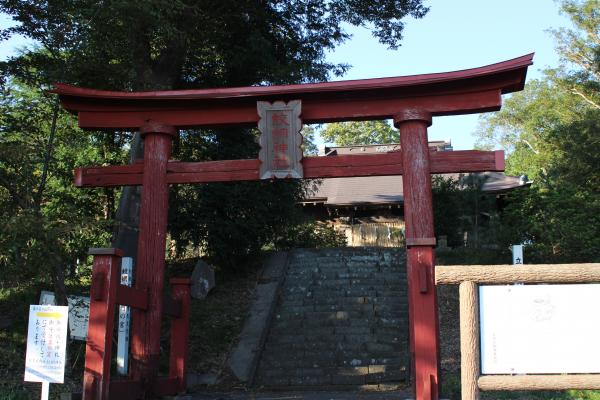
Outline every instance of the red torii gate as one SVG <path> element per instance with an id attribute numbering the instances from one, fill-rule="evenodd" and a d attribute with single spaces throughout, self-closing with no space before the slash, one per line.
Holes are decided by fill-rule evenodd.
<path id="1" fill-rule="evenodd" d="M 533 53 L 515 59 L 479 68 L 453 72 L 389 78 L 278 86 L 126 93 L 95 90 L 57 84 L 55 90 L 64 108 L 77 114 L 80 128 L 93 130 L 102 129 L 139 130 L 144 139 L 144 160 L 133 165 L 84 168 L 76 170 L 75 184 L 79 187 L 142 185 L 138 251 L 135 288 L 123 288 L 110 282 L 118 257 L 118 250 L 96 251 L 95 262 L 104 273 L 93 276 L 91 309 L 84 384 L 84 399 L 107 399 L 128 393 L 130 397 L 146 397 L 185 389 L 185 345 L 178 344 L 171 358 L 171 380 L 157 381 L 158 359 L 160 351 L 160 324 L 163 312 L 181 316 L 187 308 L 183 280 L 174 282 L 179 303 L 163 299 L 165 253 L 168 204 L 168 188 L 170 184 L 226 181 L 259 180 L 259 159 L 194 162 L 169 161 L 172 141 L 178 129 L 232 126 L 253 127 L 258 123 L 257 101 L 280 101 L 301 100 L 303 123 L 316 123 L 353 120 L 392 119 L 400 131 L 401 151 L 386 154 L 327 157 L 306 157 L 302 159 L 303 178 L 391 175 L 403 175 L 404 209 L 406 223 L 407 271 L 409 289 L 410 343 L 413 358 L 415 395 L 418 400 L 439 399 L 439 348 L 437 303 L 434 280 L 434 238 L 430 173 L 504 171 L 504 152 L 463 151 L 429 152 L 426 128 L 431 125 L 432 117 L 494 111 L 501 108 L 501 95 L 523 89 L 528 66 L 532 65 Z M 134 306 L 131 342 L 131 371 L 129 380 L 120 384 L 108 380 L 112 321 L 107 320 L 107 311 L 118 301 Z M 186 341 L 187 326 L 185 321 L 174 322 L 174 330 Z"/>

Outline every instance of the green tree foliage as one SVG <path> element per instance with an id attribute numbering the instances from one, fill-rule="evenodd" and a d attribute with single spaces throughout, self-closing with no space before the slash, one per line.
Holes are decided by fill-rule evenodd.
<path id="1" fill-rule="evenodd" d="M 485 181 L 485 176 L 476 174 L 470 175 L 460 175 L 457 179 L 440 175 L 432 176 L 432 188 L 434 223 L 434 230 L 437 237 L 446 235 L 449 247 L 459 247 L 464 245 L 464 232 L 468 233 L 467 244 L 475 248 L 479 248 L 483 245 L 495 244 L 497 239 L 495 232 L 498 221 L 497 208 L 495 195 L 491 195 L 483 192 L 482 188 Z"/>
<path id="2" fill-rule="evenodd" d="M 107 239 L 106 227 L 99 221 L 106 220 L 106 195 L 100 191 L 79 191 L 72 184 L 72 169 L 82 164 L 99 163 L 103 158 L 94 142 L 96 138 L 87 136 L 77 128 L 73 118 L 57 108 L 56 100 L 13 80 L 0 100 L 0 221 L 0 286 L 24 285 L 37 281 L 52 281 L 59 295 L 64 294 L 64 275 L 75 272 L 78 260 L 85 261 L 87 248 L 100 244 Z M 56 134 L 51 144 L 50 133 L 54 128 Z"/>
<path id="3" fill-rule="evenodd" d="M 528 244 L 529 259 L 539 261 L 598 261 L 600 256 L 600 145 L 598 133 L 600 129 L 600 109 L 597 102 L 600 77 L 599 5 L 597 0 L 563 1 L 562 10 L 572 19 L 575 29 L 554 31 L 558 41 L 558 50 L 563 58 L 563 64 L 559 70 L 547 71 L 545 79 L 529 83 L 523 92 L 514 94 L 499 113 L 483 118 L 479 135 L 482 146 L 500 145 L 509 152 L 507 169 L 510 174 L 527 174 L 534 182 L 529 191 L 511 194 L 504 215 L 505 239 L 507 244 L 521 242 Z"/>
<path id="4" fill-rule="evenodd" d="M 207 1 L 133 1 L 123 0 L 107 3 L 85 0 L 76 2 L 57 0 L 47 2 L 12 0 L 0 0 L 0 10 L 12 16 L 21 25 L 3 30 L 2 35 L 19 33 L 36 40 L 47 50 L 68 50 L 69 54 L 53 54 L 21 61 L 46 67 L 57 59 L 68 57 L 72 81 L 99 88 L 132 89 L 136 90 L 168 88 L 229 86 L 268 83 L 284 83 L 326 79 L 330 73 L 342 74 L 347 65 L 334 65 L 326 61 L 325 54 L 349 38 L 342 24 L 369 27 L 380 41 L 392 48 L 398 47 L 402 38 L 405 17 L 421 18 L 428 12 L 420 0 L 343 1 L 295 0 L 260 2 L 243 2 L 231 0 Z"/>
<path id="5" fill-rule="evenodd" d="M 327 124 L 320 132 L 321 137 L 326 141 L 341 146 L 360 144 L 380 144 L 399 143 L 399 132 L 391 126 L 385 121 L 351 121 L 345 122 Z"/>
<path id="6" fill-rule="evenodd" d="M 562 12 L 569 17 L 575 29 L 562 28 L 553 32 L 557 42 L 557 49 L 563 60 L 562 68 L 552 72 L 557 75 L 556 82 L 561 85 L 563 89 L 577 96 L 586 103 L 596 109 L 600 109 L 600 1 L 596 0 L 579 1 L 563 0 L 561 8 Z"/>
<path id="7" fill-rule="evenodd" d="M 350 37 L 344 30 L 344 24 L 369 27 L 380 41 L 393 49 L 400 45 L 405 17 L 421 18 L 427 11 L 420 0 L 340 1 L 292 0 L 268 2 L 210 1 L 135 1 L 122 0 L 110 2 L 53 0 L 48 2 L 0 0 L 0 11 L 11 15 L 19 25 L 0 31 L 0 38 L 19 33 L 36 41 L 36 46 L 0 65 L 5 79 L 14 76 L 31 85 L 43 88 L 56 81 L 101 89 L 122 90 L 153 90 L 291 83 L 325 80 L 331 76 L 342 74 L 349 66 L 330 64 L 325 54 Z M 294 204 L 305 188 L 298 182 L 248 183 L 174 187 L 171 192 L 170 228 L 178 249 L 192 243 L 202 245 L 207 253 L 215 257 L 226 257 L 227 251 L 238 258 L 230 257 L 227 264 L 241 264 L 246 256 L 253 253 L 269 238 L 275 237 L 278 226 L 295 221 Z M 256 158 L 255 133 L 249 130 L 185 131 L 175 147 L 174 157 L 186 161 L 244 158 Z M 121 163 L 122 138 L 128 133 L 112 132 L 93 142 L 99 148 L 109 149 L 101 163 Z M 107 199 L 107 215 L 113 215 L 115 198 Z"/>

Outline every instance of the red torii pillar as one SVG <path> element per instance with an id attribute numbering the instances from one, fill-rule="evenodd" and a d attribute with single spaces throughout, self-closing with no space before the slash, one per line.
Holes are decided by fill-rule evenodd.
<path id="1" fill-rule="evenodd" d="M 407 252 L 407 275 L 409 299 L 410 344 L 414 366 L 414 379 L 416 399 L 439 399 L 439 378 L 438 374 L 439 354 L 437 299 L 434 280 L 434 252 L 435 240 L 433 220 L 431 178 L 427 132 L 427 127 L 431 125 L 431 114 L 423 110 L 406 109 L 394 117 L 394 124 L 400 131 L 401 152 L 402 156 L 405 229 Z"/>
<path id="2" fill-rule="evenodd" d="M 166 238 L 168 214 L 168 199 L 169 185 L 167 181 L 167 164 L 171 153 L 172 141 L 177 131 L 174 127 L 154 121 L 149 121 L 140 128 L 140 133 L 144 140 L 143 177 L 141 200 L 135 288 L 141 290 L 146 290 L 150 295 L 148 299 L 148 310 L 133 310 L 131 344 L 131 374 L 133 378 L 153 380 L 158 372 L 160 352 L 160 330 L 162 317 Z"/>

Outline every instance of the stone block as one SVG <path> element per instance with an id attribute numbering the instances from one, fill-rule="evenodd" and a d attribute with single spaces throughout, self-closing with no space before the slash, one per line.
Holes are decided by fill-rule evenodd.
<path id="1" fill-rule="evenodd" d="M 295 386 L 319 386 L 332 384 L 331 383 L 332 380 L 330 375 L 324 375 L 315 375 L 307 376 L 309 375 L 299 376 L 294 376 L 290 378 L 290 385 Z"/>
<path id="2" fill-rule="evenodd" d="M 196 373 L 188 372 L 186 379 L 186 384 L 188 388 L 191 387 L 201 385 L 214 385 L 218 383 L 218 375 L 214 373 L 206 373 L 200 374 Z"/>
<path id="3" fill-rule="evenodd" d="M 337 304 L 328 304 L 324 305 L 315 305 L 314 307 L 314 311 L 317 312 L 335 312 L 343 309 L 345 307 L 344 306 Z"/>
<path id="4" fill-rule="evenodd" d="M 371 340 L 375 340 L 369 335 L 365 335 L 361 334 L 355 335 L 357 334 L 347 334 L 345 335 L 344 336 L 344 343 L 350 343 L 361 344 L 366 343 Z"/>
<path id="5" fill-rule="evenodd" d="M 340 335 L 371 335 L 372 333 L 372 328 L 365 326 L 359 327 L 361 326 L 337 326 L 339 327 L 335 327 L 335 334 L 339 336 Z"/>
<path id="6" fill-rule="evenodd" d="M 374 290 L 373 290 L 368 286 L 353 286 L 346 290 L 346 297 L 376 297 L 378 293 Z"/>
<path id="7" fill-rule="evenodd" d="M 403 321 L 408 321 L 408 316 L 407 312 L 404 311 L 406 310 L 398 310 L 394 311 L 380 311 L 375 313 L 377 318 L 386 319 L 397 319 Z"/>
<path id="8" fill-rule="evenodd" d="M 405 320 L 396 318 L 378 318 L 376 319 L 378 327 L 379 326 L 386 327 L 396 327 L 405 326 L 406 322 Z"/>
<path id="9" fill-rule="evenodd" d="M 361 385 L 366 383 L 366 377 L 368 374 L 368 367 L 356 366 L 358 367 L 343 367 L 335 369 L 332 373 L 332 383 L 342 385 Z"/>
<path id="10" fill-rule="evenodd" d="M 191 275 L 191 297 L 195 299 L 204 299 L 215 286 L 215 268 L 202 260 L 198 260 Z"/>
<path id="11" fill-rule="evenodd" d="M 367 296 L 349 296 L 342 299 L 340 299 L 342 304 L 346 304 L 350 305 L 355 304 L 370 304 L 371 302 L 371 298 Z"/>
<path id="12" fill-rule="evenodd" d="M 372 342 L 366 344 L 366 348 L 368 352 L 373 353 L 387 353 L 391 354 L 395 350 L 393 345 L 378 343 L 372 343 Z"/>
<path id="13" fill-rule="evenodd" d="M 278 252 L 271 255 L 265 262 L 259 278 L 261 282 L 268 282 L 279 281 L 283 276 L 285 270 L 285 266 L 288 258 L 288 252 Z"/>
<path id="14" fill-rule="evenodd" d="M 408 354 L 407 353 L 406 357 L 385 357 L 373 358 L 369 360 L 372 365 L 377 365 L 396 366 L 394 367 L 402 366 L 404 367 L 407 361 Z"/>
<path id="15" fill-rule="evenodd" d="M 359 319 L 354 319 L 350 320 L 350 324 L 349 325 L 353 327 L 369 327 L 373 326 L 376 322 L 376 320 L 372 318 L 361 318 Z"/>
<path id="16" fill-rule="evenodd" d="M 268 344 L 286 345 L 292 343 L 303 343 L 305 340 L 305 335 L 301 334 L 288 334 L 286 335 L 270 336 L 268 340 Z"/>
<path id="17" fill-rule="evenodd" d="M 262 375 L 259 375 L 259 381 L 270 386 L 289 386 L 290 384 L 290 377 L 286 376 L 276 377 L 266 377 Z"/>
<path id="18" fill-rule="evenodd" d="M 376 335 L 376 339 L 378 343 L 391 344 L 397 344 L 402 343 L 406 340 L 405 335 L 401 335 L 399 331 L 398 334 L 386 335 L 382 334 L 378 334 Z"/>
<path id="19" fill-rule="evenodd" d="M 376 383 L 388 381 L 398 382 L 399 381 L 406 380 L 407 376 L 406 370 L 403 368 L 393 366 L 379 365 L 369 365 L 368 367 L 369 373 L 368 371 L 367 382 L 370 383 Z"/>

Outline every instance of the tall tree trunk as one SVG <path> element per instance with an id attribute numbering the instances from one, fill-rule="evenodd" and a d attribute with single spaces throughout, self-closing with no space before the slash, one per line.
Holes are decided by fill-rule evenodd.
<path id="1" fill-rule="evenodd" d="M 57 95 L 54 105 L 50 132 L 46 149 L 44 156 L 44 160 L 42 169 L 42 173 L 37 193 L 35 197 L 34 209 L 39 212 L 43 198 L 43 193 L 45 189 L 47 181 L 47 177 L 49 172 L 49 168 L 53 150 L 54 140 L 56 132 L 57 126 L 57 118 L 58 118 L 60 103 Z"/>
<path id="2" fill-rule="evenodd" d="M 116 223 L 113 233 L 112 243 L 112 247 L 119 248 L 124 251 L 124 256 L 133 258 L 135 263 L 137 248 L 141 186 L 124 186 L 122 190 L 115 219 Z M 129 163 L 132 164 L 137 160 L 143 158 L 143 141 L 137 131 L 132 138 Z"/>
<path id="3" fill-rule="evenodd" d="M 52 273 L 53 284 L 54 288 L 56 305 L 64 306 L 68 305 L 67 298 L 67 293 L 65 283 L 65 268 L 61 261 L 56 262 L 56 263 Z"/>

